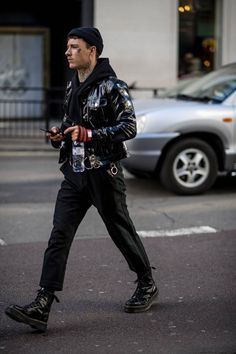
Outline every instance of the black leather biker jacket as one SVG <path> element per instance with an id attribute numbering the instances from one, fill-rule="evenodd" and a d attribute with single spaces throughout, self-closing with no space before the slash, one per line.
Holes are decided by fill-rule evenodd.
<path id="1" fill-rule="evenodd" d="M 74 124 L 79 124 L 87 128 L 92 130 L 92 140 L 85 143 L 85 154 L 88 156 L 92 154 L 98 157 L 98 160 L 114 162 L 124 158 L 128 156 L 125 140 L 133 138 L 136 134 L 136 118 L 131 98 L 128 89 L 127 84 L 113 76 L 104 77 L 104 71 L 99 80 L 97 77 L 95 67 L 90 79 L 85 87 L 79 86 L 76 88 L 73 87 L 73 79 L 67 84 L 64 106 L 64 117 L 61 129 L 62 131 Z M 59 162 L 63 163 L 70 153 L 71 145 L 71 139 L 67 139 L 63 147 Z M 99 59 L 103 61 L 100 66 L 106 67 L 109 62 L 103 62 L 109 59 Z M 76 104 L 75 110 L 71 106 Z M 73 113 L 78 111 L 78 115 Z M 73 103 L 71 102 L 74 94 Z"/>

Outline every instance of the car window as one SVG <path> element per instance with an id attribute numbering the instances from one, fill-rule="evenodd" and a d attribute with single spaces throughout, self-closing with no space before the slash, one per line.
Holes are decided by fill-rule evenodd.
<path id="1" fill-rule="evenodd" d="M 232 65 L 234 66 L 229 66 L 215 71 L 210 73 L 189 85 L 180 92 L 186 96 L 190 96 L 194 98 L 207 98 L 220 102 L 224 101 L 232 92 L 236 90 L 236 65 Z"/>
<path id="2" fill-rule="evenodd" d="M 168 88 L 164 90 L 159 93 L 158 97 L 167 98 L 173 98 L 177 96 L 180 93 L 189 85 L 195 81 L 199 79 L 197 78 L 188 78 L 190 79 L 185 79 L 179 80 L 175 86 Z"/>

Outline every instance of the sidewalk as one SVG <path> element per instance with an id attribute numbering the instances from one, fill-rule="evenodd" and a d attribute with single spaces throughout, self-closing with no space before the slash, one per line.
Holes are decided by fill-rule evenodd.
<path id="1" fill-rule="evenodd" d="M 46 142 L 45 138 L 43 137 L 41 138 L 37 137 L 35 138 L 1 138 L 0 141 L 0 156 L 6 156 L 13 155 L 15 152 L 17 155 L 46 154 L 51 155 L 58 154 L 58 150 L 57 150 L 52 147 L 50 142 Z"/>
<path id="2" fill-rule="evenodd" d="M 23 151 L 36 150 L 47 151 L 51 150 L 51 146 L 50 142 L 47 143 L 44 137 L 28 138 L 19 138 L 15 137 L 17 138 L 1 138 L 0 141 L 0 151 L 6 151 L 19 150 Z"/>

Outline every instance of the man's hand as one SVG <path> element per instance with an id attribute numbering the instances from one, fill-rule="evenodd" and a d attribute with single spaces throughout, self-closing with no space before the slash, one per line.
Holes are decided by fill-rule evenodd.
<path id="1" fill-rule="evenodd" d="M 66 134 L 71 133 L 71 137 L 73 141 L 86 142 L 91 140 L 92 138 L 92 131 L 89 129 L 87 129 L 79 125 L 78 125 L 67 128 L 64 132 L 64 134 Z"/>
<path id="2" fill-rule="evenodd" d="M 65 139 L 65 138 L 62 133 L 61 133 L 59 128 L 54 126 L 55 127 L 50 128 L 49 132 L 46 133 L 46 135 L 51 141 L 55 142 L 59 142 Z"/>

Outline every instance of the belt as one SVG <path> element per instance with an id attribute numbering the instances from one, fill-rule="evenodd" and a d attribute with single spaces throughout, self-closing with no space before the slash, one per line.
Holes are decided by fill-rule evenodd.
<path id="1" fill-rule="evenodd" d="M 95 168 L 96 169 L 102 166 L 107 165 L 112 161 L 108 160 L 103 160 L 99 158 L 100 157 L 93 154 L 90 155 L 85 157 L 84 162 L 86 170 L 87 169 L 91 169 Z"/>
<path id="2" fill-rule="evenodd" d="M 110 161 L 111 160 L 102 160 L 98 157 L 93 154 L 92 155 L 86 156 L 84 160 L 85 169 L 89 170 L 93 169 L 97 169 L 101 167 L 106 165 L 110 165 L 110 171 L 112 175 L 113 176 L 117 174 L 118 170 L 118 169 L 115 163 Z"/>

